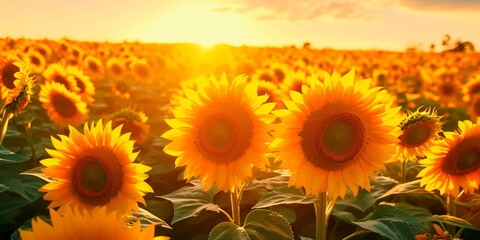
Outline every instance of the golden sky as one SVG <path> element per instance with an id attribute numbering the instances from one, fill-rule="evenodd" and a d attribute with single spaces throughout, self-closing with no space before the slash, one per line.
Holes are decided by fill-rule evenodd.
<path id="1" fill-rule="evenodd" d="M 293 45 L 300 46 L 305 42 L 310 42 L 315 48 L 358 49 L 376 49 L 403 50 L 410 46 L 416 46 L 427 50 L 431 43 L 437 44 L 437 50 L 442 50 L 440 45 L 444 34 L 450 34 L 453 42 L 458 39 L 471 42 L 480 49 L 480 33 L 478 25 L 480 21 L 480 1 L 476 0 L 288 0 L 89 0 L 24 0 L 6 1 L 0 0 L 0 37 L 17 37 L 58 39 L 65 37 L 78 40 L 109 41 L 117 42 L 125 40 L 131 41 L 166 42 L 191 42 L 206 45 L 225 43 L 234 45 L 279 46 Z"/>

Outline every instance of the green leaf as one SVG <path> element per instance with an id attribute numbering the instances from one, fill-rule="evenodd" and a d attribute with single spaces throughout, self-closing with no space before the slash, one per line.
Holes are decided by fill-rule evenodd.
<path id="1" fill-rule="evenodd" d="M 421 180 L 419 179 L 417 180 L 412 181 L 402 184 L 400 184 L 394 187 L 381 196 L 380 195 L 379 199 L 387 197 L 393 195 L 399 194 L 416 193 L 431 193 L 419 186 L 419 184 Z"/>
<path id="2" fill-rule="evenodd" d="M 391 205 L 381 204 L 376 208 L 374 212 L 365 219 L 358 221 L 352 221 L 354 224 L 371 231 L 379 234 L 390 239 L 407 240 L 414 239 L 414 235 L 417 231 L 419 227 L 420 222 L 408 213 L 396 207 Z"/>
<path id="3" fill-rule="evenodd" d="M 273 239 L 277 240 L 288 239 L 293 239 L 294 236 L 289 223 L 279 214 L 268 210 L 258 209 L 250 212 L 247 216 L 243 227 L 239 227 L 230 222 L 223 222 L 214 227 L 210 233 L 209 240 L 221 240 L 230 239 L 234 240 L 241 239 L 256 240 Z"/>
<path id="4" fill-rule="evenodd" d="M 20 173 L 23 175 L 27 175 L 34 176 L 43 180 L 49 183 L 50 182 L 54 181 L 54 178 L 50 177 L 42 172 L 41 170 L 46 167 L 38 167 L 31 169 L 27 171 Z"/>
<path id="5" fill-rule="evenodd" d="M 140 212 L 134 212 L 133 215 L 133 219 L 131 220 L 135 221 L 140 220 L 141 225 L 141 229 L 147 228 L 149 226 L 153 224 L 153 225 L 157 225 L 162 226 L 162 227 L 171 229 L 171 227 L 163 220 L 157 217 L 151 213 L 144 209 L 140 208 L 139 207 Z"/>
<path id="6" fill-rule="evenodd" d="M 12 164 L 7 166 L 3 166 L 0 170 L 0 182 L 9 188 L 7 191 L 9 192 L 13 192 L 21 196 L 30 202 L 34 202 L 45 193 L 38 192 L 39 187 L 40 188 L 47 183 L 46 182 L 36 177 L 32 176 L 24 175 L 19 174 L 27 167 L 21 164 Z"/>
<path id="7" fill-rule="evenodd" d="M 344 209 L 349 206 L 353 207 L 361 211 L 362 212 L 364 212 L 374 205 L 376 199 L 374 198 L 372 193 L 362 189 L 358 194 L 355 198 L 352 194 L 347 194 L 347 196 L 343 199 L 338 199 L 336 203 L 335 204 L 337 209 L 340 209 L 343 205 L 343 209 Z"/>
<path id="8" fill-rule="evenodd" d="M 29 160 L 29 158 L 15 153 L 6 148 L 2 145 L 0 145 L 0 166 L 3 165 L 8 164 L 25 162 L 25 161 Z"/>
<path id="9" fill-rule="evenodd" d="M 264 194 L 259 200 L 256 205 L 251 208 L 265 208 L 282 204 L 311 204 L 316 201 L 316 198 L 312 196 L 306 196 L 303 191 L 303 190 L 291 187 L 282 187 L 284 188 L 274 189 L 271 191 Z"/>
<path id="10" fill-rule="evenodd" d="M 480 231 L 480 228 L 477 227 L 468 222 L 467 220 L 449 215 L 434 215 L 430 218 L 426 220 L 428 220 L 432 222 L 439 222 L 450 225 L 454 226 L 461 227 L 474 230 Z"/>
<path id="11" fill-rule="evenodd" d="M 273 172 L 262 172 L 256 175 L 253 180 L 245 189 L 246 190 L 250 190 L 262 187 L 272 190 L 272 189 L 276 189 L 284 187 L 288 187 L 288 182 L 290 177 L 286 175 L 280 175 L 279 173 Z"/>
<path id="12" fill-rule="evenodd" d="M 198 216 L 199 213 L 204 210 L 210 211 L 219 212 L 219 206 L 213 203 L 213 197 L 220 191 L 214 186 L 209 190 L 204 192 L 204 187 L 195 182 L 190 182 L 196 185 L 183 187 L 169 194 L 161 196 L 156 196 L 158 197 L 166 199 L 172 202 L 174 210 L 174 216 L 172 222 L 172 224 L 187 218 Z"/>
<path id="13" fill-rule="evenodd" d="M 11 189 L 9 187 L 3 184 L 0 184 L 0 193 L 1 193 L 5 191 Z"/>

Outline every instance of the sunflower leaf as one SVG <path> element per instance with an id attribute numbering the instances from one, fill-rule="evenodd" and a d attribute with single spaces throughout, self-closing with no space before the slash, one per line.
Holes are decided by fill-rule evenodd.
<path id="1" fill-rule="evenodd" d="M 29 160 L 29 158 L 15 153 L 6 148 L 2 145 L 0 145 L 0 166 L 3 165 L 8 164 L 19 163 L 24 162 Z"/>
<path id="2" fill-rule="evenodd" d="M 24 171 L 28 167 L 23 164 L 12 164 L 7 166 L 3 166 L 0 170 L 0 182 L 9 189 L 5 192 L 13 192 L 19 195 L 30 202 L 33 202 L 45 194 L 38 192 L 38 189 L 44 185 L 45 185 L 45 181 L 33 176 L 21 175 L 20 173 Z"/>
<path id="3" fill-rule="evenodd" d="M 420 179 L 401 184 L 400 184 L 394 187 L 379 197 L 379 199 L 387 197 L 393 195 L 399 194 L 416 193 L 431 193 L 419 186 L 420 180 Z"/>
<path id="4" fill-rule="evenodd" d="M 356 221 L 352 221 L 352 223 L 363 228 L 379 234 L 389 239 L 393 239 L 404 240 L 414 239 L 414 234 L 418 231 L 420 222 L 409 213 L 394 206 L 385 204 L 381 204 L 376 208 L 374 212 L 364 219 Z"/>
<path id="5" fill-rule="evenodd" d="M 163 220 L 154 215 L 145 209 L 139 208 L 140 212 L 134 212 L 133 214 L 134 220 L 140 220 L 141 226 L 142 229 L 146 228 L 151 225 L 157 225 L 161 226 L 165 228 L 171 229 L 171 227 Z"/>
<path id="6" fill-rule="evenodd" d="M 316 198 L 312 196 L 306 196 L 304 192 L 300 189 L 295 188 L 291 187 L 282 187 L 284 188 L 274 189 L 271 191 L 264 194 L 259 200 L 256 205 L 251 208 L 265 208 L 282 204 L 311 204 L 316 201 Z"/>
<path id="7" fill-rule="evenodd" d="M 280 214 L 268 210 L 258 209 L 250 212 L 247 216 L 243 227 L 239 227 L 230 222 L 223 222 L 214 227 L 210 233 L 209 238 L 211 240 L 229 239 L 250 240 L 275 239 L 277 240 L 288 239 L 293 239 L 294 236 L 290 225 L 287 220 L 283 218 Z"/>
<path id="8" fill-rule="evenodd" d="M 433 222 L 439 222 L 450 225 L 458 227 L 470 229 L 480 231 L 480 228 L 473 225 L 469 222 L 467 220 L 449 215 L 434 215 L 428 219 L 426 220 Z"/>
<path id="9" fill-rule="evenodd" d="M 205 191 L 203 186 L 194 182 L 195 186 L 186 186 L 179 189 L 169 194 L 163 195 L 158 197 L 166 199 L 172 202 L 174 211 L 174 216 L 172 222 L 172 224 L 185 219 L 192 217 L 198 216 L 201 211 L 205 210 L 210 211 L 219 212 L 219 206 L 213 203 L 213 198 L 219 191 L 216 187 L 212 187 L 209 191 Z"/>
<path id="10" fill-rule="evenodd" d="M 20 173 L 22 175 L 27 175 L 34 176 L 43 180 L 49 183 L 50 182 L 54 181 L 54 178 L 52 178 L 42 172 L 41 169 L 46 168 L 44 167 L 37 167 L 32 169 L 31 169 L 27 171 Z"/>

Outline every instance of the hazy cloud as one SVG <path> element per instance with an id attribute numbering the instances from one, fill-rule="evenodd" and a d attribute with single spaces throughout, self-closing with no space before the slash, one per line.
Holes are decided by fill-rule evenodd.
<path id="1" fill-rule="evenodd" d="M 230 12 L 247 13 L 252 14 L 255 18 L 260 20 L 285 19 L 292 21 L 301 20 L 307 20 L 319 17 L 324 17 L 336 19 L 358 19 L 367 20 L 371 19 L 375 11 L 385 6 L 385 1 L 379 0 L 366 0 L 362 1 L 352 0 L 280 0 L 231 0 L 221 2 L 221 6 L 213 10 L 216 12 Z"/>
<path id="2" fill-rule="evenodd" d="M 398 3 L 403 6 L 412 9 L 420 11 L 449 11 L 454 10 L 475 11 L 480 11 L 480 0 L 398 0 Z"/>

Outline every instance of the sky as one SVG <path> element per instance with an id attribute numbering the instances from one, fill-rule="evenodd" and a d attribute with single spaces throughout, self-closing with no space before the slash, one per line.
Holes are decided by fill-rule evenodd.
<path id="1" fill-rule="evenodd" d="M 0 37 L 26 38 L 41 39 L 46 38 L 57 40 L 65 37 L 77 40 L 118 42 L 125 41 L 158 42 L 162 43 L 189 42 L 201 44 L 206 46 L 218 43 L 225 43 L 234 45 L 273 46 L 288 46 L 293 45 L 300 47 L 307 41 L 315 48 L 354 49 L 378 49 L 402 51 L 409 47 L 413 47 L 428 50 L 431 43 L 436 44 L 436 51 L 443 50 L 441 43 L 445 34 L 450 34 L 453 43 L 457 40 L 470 41 L 480 50 L 480 0 L 281 0 L 41 0 L 0 0 Z"/>

